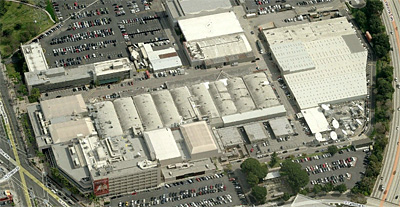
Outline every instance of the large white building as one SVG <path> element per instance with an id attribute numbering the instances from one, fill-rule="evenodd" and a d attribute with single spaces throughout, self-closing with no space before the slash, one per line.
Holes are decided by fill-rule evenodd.
<path id="1" fill-rule="evenodd" d="M 251 47 L 238 20 L 233 12 L 224 12 L 226 13 L 221 13 L 198 17 L 194 18 L 184 19 L 178 21 L 179 26 L 185 38 L 185 51 L 190 61 L 192 66 L 212 67 L 216 66 L 220 66 L 237 62 L 249 61 L 255 58 Z"/>
<path id="2" fill-rule="evenodd" d="M 283 75 L 285 80 L 294 96 L 300 109 L 306 109 L 316 107 L 320 104 L 327 103 L 337 103 L 364 98 L 367 94 L 366 68 L 367 56 L 368 53 L 357 36 L 352 24 L 344 17 L 339 18 L 267 30 L 263 31 L 265 39 L 266 39 L 270 48 L 272 56 Z"/>

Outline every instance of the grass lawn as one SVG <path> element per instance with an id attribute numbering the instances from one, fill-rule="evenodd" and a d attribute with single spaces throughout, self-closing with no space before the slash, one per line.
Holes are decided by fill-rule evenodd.
<path id="1" fill-rule="evenodd" d="M 6 2 L 7 12 L 0 19 L 0 26 L 1 30 L 0 35 L 0 53 L 5 57 L 7 57 L 20 46 L 20 43 L 24 43 L 34 37 L 38 34 L 52 26 L 53 24 L 47 15 L 43 11 L 27 6 L 12 2 Z"/>

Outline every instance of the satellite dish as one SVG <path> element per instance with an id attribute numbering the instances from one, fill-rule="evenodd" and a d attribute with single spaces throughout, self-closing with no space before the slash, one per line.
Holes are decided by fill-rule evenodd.
<path id="1" fill-rule="evenodd" d="M 330 136 L 332 140 L 337 140 L 338 138 L 337 133 L 335 131 L 331 131 L 333 132 L 330 132 Z"/>
<path id="2" fill-rule="evenodd" d="M 324 141 L 324 140 L 321 133 L 320 134 L 319 132 L 315 134 L 315 137 L 317 141 L 320 141 L 318 142 Z"/>
<path id="3" fill-rule="evenodd" d="M 332 122 L 332 126 L 336 129 L 340 128 L 339 127 L 339 122 L 335 119 L 333 119 Z"/>

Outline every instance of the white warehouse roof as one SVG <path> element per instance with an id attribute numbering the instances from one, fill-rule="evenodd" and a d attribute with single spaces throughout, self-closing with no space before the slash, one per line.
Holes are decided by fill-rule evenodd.
<path id="1" fill-rule="evenodd" d="M 157 129 L 163 127 L 163 125 L 158 113 L 156 107 L 150 94 L 142 94 L 133 97 L 133 100 L 138 112 L 142 122 L 145 131 Z"/>
<path id="2" fill-rule="evenodd" d="M 126 131 L 130 129 L 134 129 L 135 133 L 137 131 L 143 131 L 143 127 L 138 113 L 131 97 L 124 97 L 126 98 L 121 98 L 117 99 L 112 103 L 114 103 L 114 107 L 118 116 L 123 130 Z"/>
<path id="3" fill-rule="evenodd" d="M 329 124 L 324 115 L 321 108 L 319 107 L 313 107 L 315 108 L 304 109 L 306 110 L 301 110 L 301 111 L 306 122 L 310 129 L 313 134 L 323 132 L 331 130 Z"/>
<path id="4" fill-rule="evenodd" d="M 182 158 L 181 154 L 178 148 L 173 135 L 170 129 L 168 128 L 162 128 L 164 129 L 159 129 L 151 131 L 144 132 L 143 136 L 146 142 L 150 152 L 150 156 L 153 160 L 157 159 L 162 163 L 167 162 L 167 164 L 170 164 L 169 160 L 181 160 Z"/>
<path id="5" fill-rule="evenodd" d="M 158 71 L 162 71 L 166 70 L 171 69 L 182 67 L 182 62 L 174 48 L 172 48 L 172 47 L 160 50 L 156 50 L 154 51 L 150 44 L 144 44 L 144 47 L 148 56 L 148 58 L 153 68 L 154 72 Z"/>
<path id="6" fill-rule="evenodd" d="M 361 44 L 361 40 L 357 37 L 352 24 L 350 24 L 345 17 L 285 27 L 264 31 L 264 34 L 270 46 L 279 67 L 283 71 L 285 80 L 299 105 L 300 109 L 312 108 L 324 103 L 336 103 L 364 98 L 367 94 L 366 77 L 366 71 L 367 51 Z"/>
<path id="7" fill-rule="evenodd" d="M 231 34 L 242 33 L 243 30 L 236 17 L 234 12 L 224 12 L 226 13 L 221 13 L 199 17 L 187 19 L 179 20 L 178 22 L 186 41 L 191 41 L 221 36 Z"/>
<path id="8" fill-rule="evenodd" d="M 157 91 L 153 93 L 152 94 L 153 99 L 155 104 L 157 108 L 162 121 L 165 127 L 172 127 L 177 124 L 181 123 L 181 118 L 178 112 L 171 95 L 169 91 L 167 90 L 160 90 L 162 91 Z"/>

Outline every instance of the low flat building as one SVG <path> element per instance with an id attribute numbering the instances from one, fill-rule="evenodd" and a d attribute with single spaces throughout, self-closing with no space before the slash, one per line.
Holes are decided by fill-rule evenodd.
<path id="1" fill-rule="evenodd" d="M 180 128 L 185 141 L 187 147 L 190 153 L 191 159 L 193 160 L 212 157 L 216 157 L 220 156 L 218 148 L 213 136 L 209 127 L 205 121 L 200 121 L 192 123 L 181 125 Z"/>
<path id="2" fill-rule="evenodd" d="M 68 142 L 75 138 L 80 138 L 89 136 L 94 135 L 98 134 L 97 133 L 90 118 L 83 118 L 85 119 L 70 120 L 70 121 L 51 124 L 48 128 L 53 144 Z"/>
<path id="3" fill-rule="evenodd" d="M 228 127 L 220 128 L 216 130 L 216 134 L 218 135 L 218 139 L 220 139 L 224 148 L 229 148 L 236 147 L 239 145 L 244 143 L 243 140 L 243 139 L 236 126 L 232 127 Z"/>
<path id="4" fill-rule="evenodd" d="M 279 117 L 269 120 L 268 122 L 275 137 L 276 138 L 284 138 L 282 137 L 290 136 L 294 134 L 294 131 L 291 125 L 286 117 Z"/>
<path id="5" fill-rule="evenodd" d="M 40 71 L 45 71 L 48 69 L 48 65 L 42 48 L 40 44 L 41 43 L 39 43 L 34 42 L 27 45 L 21 45 L 21 49 L 25 58 L 26 63 L 29 71 L 31 72 Z"/>
<path id="6" fill-rule="evenodd" d="M 199 176 L 214 173 L 216 169 L 214 163 L 208 158 L 205 159 L 197 160 L 182 163 L 178 163 L 171 165 L 165 166 L 161 168 L 161 172 L 165 182 L 170 182 L 191 177 Z"/>
<path id="7" fill-rule="evenodd" d="M 69 116 L 77 116 L 80 114 L 87 114 L 88 111 L 85 103 L 81 94 L 76 94 L 78 95 L 75 95 L 63 97 L 52 99 L 41 101 L 40 102 L 40 106 L 44 116 L 44 119 L 49 121 L 54 118 Z"/>
<path id="8" fill-rule="evenodd" d="M 185 39 L 184 45 L 186 54 L 190 62 L 191 66 L 196 67 L 206 67 L 204 68 L 217 67 L 242 62 L 250 61 L 254 59 L 254 54 L 250 45 L 238 20 L 233 12 L 224 12 L 226 13 L 221 13 L 198 17 L 196 18 L 182 19 L 178 21 L 179 26 Z"/>
<path id="9" fill-rule="evenodd" d="M 69 88 L 91 84 L 105 84 L 119 81 L 124 79 L 133 77 L 133 72 L 135 69 L 133 65 L 128 58 L 121 58 L 119 59 L 78 66 L 74 68 L 63 68 L 65 67 L 50 68 L 46 70 L 37 70 L 26 72 L 24 74 L 27 87 L 29 92 L 31 92 L 32 88 L 38 88 L 42 92 Z"/>
<path id="10" fill-rule="evenodd" d="M 255 143 L 269 139 L 270 137 L 269 133 L 266 131 L 265 126 L 261 123 L 257 122 L 255 123 L 247 124 L 243 126 L 243 128 L 248 138 L 251 143 Z"/>
<path id="11" fill-rule="evenodd" d="M 314 134 L 328 131 L 331 129 L 329 124 L 323 113 L 321 108 L 319 107 L 315 107 L 310 109 L 302 110 L 301 112 L 307 124 L 310 129 L 311 133 Z"/>
<path id="12" fill-rule="evenodd" d="M 180 68 L 182 67 L 182 63 L 181 60 L 176 51 L 173 47 L 167 48 L 165 49 L 153 50 L 153 47 L 149 44 L 144 44 L 143 46 L 147 55 L 148 59 L 150 63 L 150 70 L 154 72 L 158 72 Z"/>

